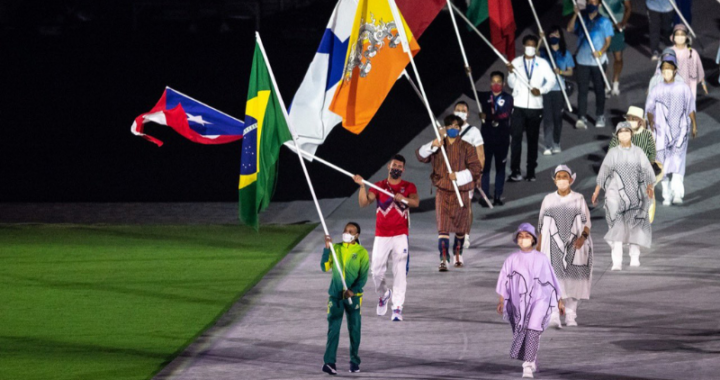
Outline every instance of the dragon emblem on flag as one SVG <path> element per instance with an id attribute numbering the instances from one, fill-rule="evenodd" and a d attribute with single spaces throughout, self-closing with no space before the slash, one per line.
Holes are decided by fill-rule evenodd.
<path id="1" fill-rule="evenodd" d="M 377 21 L 371 12 L 371 22 L 366 22 L 365 19 L 361 19 L 361 24 L 357 40 L 349 55 L 345 71 L 347 80 L 351 79 L 354 68 L 358 67 L 361 78 L 367 77 L 372 68 L 371 60 L 386 44 L 391 48 L 395 48 L 400 45 L 400 36 L 397 30 L 395 21 L 391 21 L 386 24 L 383 20 Z M 365 46 L 366 40 L 368 44 L 366 49 Z"/>

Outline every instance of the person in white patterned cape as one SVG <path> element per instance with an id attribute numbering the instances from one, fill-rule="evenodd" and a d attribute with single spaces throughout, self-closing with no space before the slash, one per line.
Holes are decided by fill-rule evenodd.
<path id="1" fill-rule="evenodd" d="M 511 325 L 513 336 L 510 353 L 511 358 L 523 361 L 523 378 L 533 378 L 533 372 L 537 371 L 536 361 L 542 332 L 548 327 L 551 314 L 557 309 L 561 314 L 565 314 L 565 307 L 561 295 L 561 289 L 549 259 L 542 253 L 534 249 L 537 239 L 534 227 L 528 223 L 522 223 L 513 235 L 513 241 L 520 247 L 506 259 L 499 274 L 496 289 L 499 299 L 496 310 Z"/>
<path id="2" fill-rule="evenodd" d="M 597 185 L 592 197 L 592 203 L 597 205 L 600 189 L 605 190 L 605 203 L 604 207 L 609 231 L 604 237 L 612 249 L 612 271 L 622 270 L 623 244 L 629 244 L 630 267 L 639 267 L 640 247 L 651 248 L 652 232 L 648 211 L 654 194 L 655 174 L 652 167 L 643 150 L 631 143 L 633 130 L 630 122 L 624 121 L 617 125 L 616 132 L 620 145 L 609 150 L 602 164 L 597 177 Z"/>
<path id="3" fill-rule="evenodd" d="M 361 176 L 355 175 L 353 179 L 360 186 L 358 198 L 360 207 L 365 207 L 376 201 L 376 223 L 375 238 L 372 251 L 371 270 L 376 292 L 379 296 L 377 308 L 377 315 L 386 315 L 388 302 L 392 300 L 393 306 L 392 321 L 403 321 L 402 311 L 405 298 L 410 257 L 409 250 L 409 208 L 419 206 L 419 197 L 416 187 L 413 183 L 400 179 L 405 169 L 405 159 L 402 155 L 396 154 L 387 165 L 388 173 L 387 178 L 375 183 L 375 185 L 392 193 L 394 197 L 389 196 L 373 188 L 367 192 Z M 392 290 L 387 287 L 385 277 L 388 260 L 392 253 L 392 267 L 394 282 Z"/>
<path id="4" fill-rule="evenodd" d="M 538 247 L 550 260 L 554 271 L 559 280 L 566 309 L 565 321 L 567 326 L 577 326 L 577 310 L 580 299 L 589 299 L 591 289 L 593 261 L 593 245 L 590 237 L 591 221 L 590 212 L 583 195 L 572 191 L 570 186 L 576 181 L 576 175 L 567 165 L 559 165 L 554 171 L 553 180 L 558 189 L 544 197 L 539 215 L 538 230 Z M 562 328 L 559 312 L 554 310 L 549 324 Z"/>

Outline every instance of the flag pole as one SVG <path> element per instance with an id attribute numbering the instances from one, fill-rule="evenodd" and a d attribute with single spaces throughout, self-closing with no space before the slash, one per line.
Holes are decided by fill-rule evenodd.
<path id="1" fill-rule="evenodd" d="M 449 8 L 451 18 L 458 41 L 460 49 L 463 59 L 465 67 L 466 72 L 471 85 L 473 94 L 475 99 L 480 113 L 484 112 L 483 111 L 477 92 L 475 85 L 475 81 L 473 80 L 471 68 L 468 61 L 461 38 L 461 37 L 454 14 Z M 448 6 L 450 8 L 451 4 L 450 0 L 447 0 Z"/>
<path id="2" fill-rule="evenodd" d="M 317 161 L 335 170 L 352 178 L 355 176 L 351 173 L 333 164 L 310 153 L 296 147 L 286 142 L 284 145 L 294 152 L 298 151 L 307 158 L 312 160 Z M 366 180 L 363 180 L 363 183 L 379 191 L 392 198 L 394 198 L 394 194 L 384 189 L 379 187 L 372 183 Z M 408 204 L 407 200 L 402 200 L 403 203 Z"/>
<path id="3" fill-rule="evenodd" d="M 572 0 L 575 6 L 576 14 L 585 34 L 587 40 L 593 54 L 593 57 L 595 60 L 601 73 L 607 89 L 609 91 L 611 88 L 610 84 L 598 57 L 597 56 L 595 47 L 591 39 L 590 34 L 587 29 L 586 25 L 578 7 L 576 0 Z"/>
<path id="4" fill-rule="evenodd" d="M 685 18 L 682 13 L 677 6 L 677 5 L 674 0 L 668 0 L 679 17 L 683 23 L 687 27 L 690 32 L 692 36 L 692 37 L 697 39 L 697 37 L 694 31 Z"/>
<path id="5" fill-rule="evenodd" d="M 452 8 L 468 25 L 492 50 L 501 60 L 505 65 L 511 64 L 493 45 L 475 26 L 455 5 L 451 3 Z M 531 89 L 533 88 L 525 78 L 516 75 L 517 79 Z"/>
<path id="6" fill-rule="evenodd" d="M 623 32 L 623 28 L 620 28 L 619 24 L 613 13 L 610 9 L 608 5 L 603 1 L 601 1 L 602 4 L 609 17 L 612 21 L 617 29 L 621 32 Z"/>
<path id="7" fill-rule="evenodd" d="M 296 148 L 299 146 L 297 142 L 297 136 L 290 122 L 284 102 L 280 93 L 271 67 L 264 48 L 262 41 L 258 32 L 256 32 L 256 40 L 266 63 L 273 87 L 278 97 L 278 100 L 288 127 L 293 137 L 293 140 Z M 320 220 L 326 236 L 329 236 L 329 232 L 318 201 L 303 158 L 298 149 L 297 154 L 305 176 Z M 336 268 L 341 278 L 344 291 L 348 290 L 343 271 L 339 264 L 333 244 L 330 244 L 330 248 Z M 348 303 L 352 304 L 352 299 L 348 297 Z"/>
<path id="8" fill-rule="evenodd" d="M 543 29 L 536 11 L 532 0 L 528 0 L 529 3 L 540 33 L 542 34 L 542 39 L 546 49 L 549 58 L 552 65 L 553 69 L 557 69 L 557 66 Z M 573 111 L 571 104 L 565 89 L 561 81 L 560 75 L 556 71 L 555 73 L 556 79 L 561 90 L 564 98 L 568 107 L 568 111 L 571 112 Z"/>
<path id="9" fill-rule="evenodd" d="M 433 125 L 433 130 L 438 140 L 442 141 L 435 118 L 432 113 L 425 91 L 416 66 L 414 60 L 404 28 L 403 19 L 400 15 L 394 0 L 388 0 L 389 5 L 394 19 L 396 23 L 396 27 L 401 40 L 401 42 L 403 49 L 407 53 L 415 74 L 426 109 Z M 441 145 L 440 148 L 449 174 L 453 173 L 444 145 Z M 460 207 L 465 207 L 456 180 L 452 180 L 453 185 Z"/>
<path id="10" fill-rule="evenodd" d="M 418 88 L 417 86 L 409 75 L 406 70 L 404 70 L 402 75 L 405 77 L 410 84 L 413 89 L 418 96 L 420 100 L 424 105 L 424 100 L 422 94 Z M 436 118 L 435 120 L 438 125 L 440 124 L 440 123 Z"/>

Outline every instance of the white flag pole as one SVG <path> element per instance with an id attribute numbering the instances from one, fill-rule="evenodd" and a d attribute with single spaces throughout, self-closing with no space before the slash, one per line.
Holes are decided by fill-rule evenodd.
<path id="1" fill-rule="evenodd" d="M 294 152 L 298 151 L 307 158 L 312 160 L 317 161 L 331 168 L 352 178 L 355 176 L 351 173 L 331 163 L 312 154 L 301 149 L 298 149 L 293 145 L 288 142 L 287 141 L 284 145 Z M 372 183 L 366 180 L 363 180 L 363 183 L 383 193 L 392 198 L 394 198 L 394 194 L 384 189 L 379 187 Z M 409 203 L 405 200 L 401 201 L 406 204 Z"/>
<path id="2" fill-rule="evenodd" d="M 492 44 L 475 26 L 454 4 L 450 4 L 455 13 L 459 15 L 468 25 L 491 49 L 501 60 L 505 65 L 510 63 Z M 532 87 L 526 79 L 518 75 L 515 76 L 518 80 L 532 90 Z"/>
<path id="3" fill-rule="evenodd" d="M 410 84 L 413 89 L 423 104 L 425 103 L 422 94 L 418 88 L 417 86 L 409 75 L 406 70 L 404 70 L 402 76 L 404 76 Z M 435 120 L 437 125 L 441 124 L 440 123 L 436 118 Z"/>
<path id="4" fill-rule="evenodd" d="M 674 0 L 668 0 L 679 17 L 683 23 L 687 27 L 690 32 L 692 36 L 692 37 L 697 39 L 697 37 L 694 31 L 689 24 L 677 6 L 677 5 Z"/>
<path id="5" fill-rule="evenodd" d="M 403 20 L 399 12 L 394 0 L 388 0 L 389 5 L 395 21 L 397 30 L 400 38 L 403 49 L 407 53 L 414 71 L 427 111 L 433 125 L 433 129 L 438 140 L 442 141 L 442 139 L 437 128 L 436 121 L 433 115 L 421 80 L 416 66 L 414 60 L 404 28 Z M 457 180 L 453 180 L 452 182 L 460 207 L 464 207 L 464 203 L 457 184 Z M 440 148 L 448 171 L 451 175 L 453 171 L 443 145 L 440 146 Z"/>
<path id="6" fill-rule="evenodd" d="M 275 93 L 277 94 L 281 110 L 292 135 L 296 149 L 299 146 L 297 142 L 297 136 L 290 122 L 284 102 L 280 93 L 271 67 L 259 34 L 260 33 L 256 32 L 256 40 L 265 60 Z M 315 204 L 317 212 L 326 236 L 330 236 L 318 201 L 303 158 L 298 149 L 297 154 Z M 333 245 L 331 243 L 330 248 L 336 268 L 341 278 L 343 288 L 346 292 L 348 289 L 342 269 L 339 264 Z M 352 299 L 348 297 L 348 303 L 352 304 Z"/>
<path id="7" fill-rule="evenodd" d="M 609 92 L 611 89 L 611 87 L 602 65 L 599 59 L 596 54 L 596 49 L 592 41 L 590 34 L 587 29 L 586 25 L 578 7 L 576 0 L 573 0 L 573 2 L 577 11 L 576 13 L 578 20 L 579 20 L 584 32 L 592 52 L 595 60 L 601 73 L 607 89 Z"/>
<path id="8" fill-rule="evenodd" d="M 620 28 L 619 24 L 613 13 L 610 9 L 608 5 L 603 1 L 601 1 L 602 4 L 609 17 L 612 21 L 617 29 L 621 32 L 623 31 L 623 28 Z"/>
<path id="9" fill-rule="evenodd" d="M 532 0 L 528 0 L 529 3 L 540 33 L 543 35 L 542 39 L 546 49 L 548 56 L 553 67 L 553 69 L 558 69 L 555 61 L 549 44 L 547 40 L 538 16 L 533 4 Z M 572 107 L 565 89 L 561 81 L 560 75 L 555 71 L 556 80 L 557 78 L 558 85 L 561 89 L 564 98 L 568 107 L 568 111 L 570 112 L 574 111 Z"/>
<path id="10" fill-rule="evenodd" d="M 471 85 L 473 94 L 475 99 L 480 113 L 484 112 L 483 111 L 482 106 L 479 99 L 475 85 L 475 81 L 473 80 L 471 68 L 468 61 L 461 38 L 461 37 L 454 14 L 450 8 L 452 5 L 450 0 L 447 0 L 449 11 L 454 28 L 458 41 L 463 59 L 465 67 L 466 72 Z"/>

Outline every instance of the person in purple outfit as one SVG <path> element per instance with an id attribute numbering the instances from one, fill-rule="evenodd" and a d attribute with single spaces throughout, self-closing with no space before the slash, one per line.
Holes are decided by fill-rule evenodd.
<path id="1" fill-rule="evenodd" d="M 513 359 L 523 360 L 523 378 L 533 378 L 533 373 L 537 371 L 536 361 L 541 334 L 547 328 L 553 311 L 557 308 L 561 314 L 565 315 L 565 307 L 561 298 L 561 288 L 548 257 L 534 248 L 537 242 L 537 236 L 534 227 L 528 223 L 522 223 L 513 236 L 513 240 L 520 248 L 506 259 L 500 272 L 496 288 L 499 299 L 497 307 L 497 312 L 502 315 L 504 320 L 510 323 L 513 333 L 513 341 L 511 346 L 510 355 Z"/>

